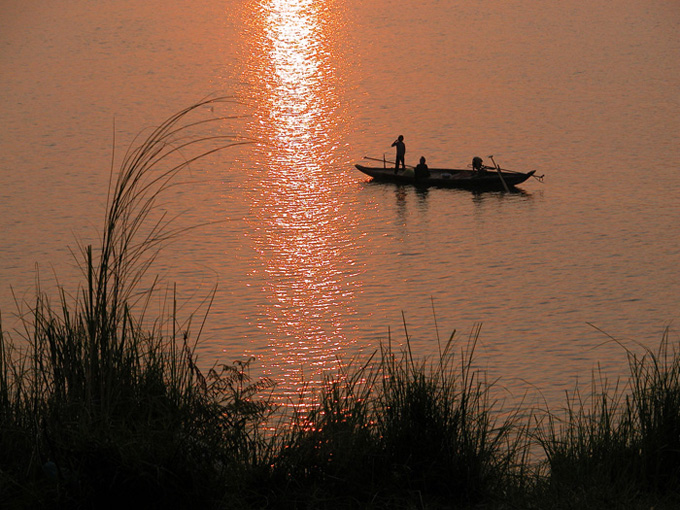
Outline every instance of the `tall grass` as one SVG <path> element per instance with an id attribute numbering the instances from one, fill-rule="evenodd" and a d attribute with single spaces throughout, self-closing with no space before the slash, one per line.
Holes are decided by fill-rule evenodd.
<path id="1" fill-rule="evenodd" d="M 197 368 L 195 360 L 195 342 L 190 342 L 188 330 L 181 331 L 176 313 L 157 319 L 149 332 L 141 323 L 153 290 L 137 288 L 161 247 L 181 231 L 166 214 L 154 215 L 159 196 L 168 189 L 177 173 L 202 157 L 246 141 L 223 135 L 194 136 L 195 129 L 221 124 L 224 118 L 194 119 L 224 99 L 204 100 L 170 117 L 124 156 L 120 172 L 111 184 L 100 247 L 80 247 L 85 284 L 72 300 L 62 288 L 56 306 L 39 289 L 29 316 L 24 316 L 24 343 L 28 348 L 19 352 L 0 331 L 0 451 L 0 485 L 3 497 L 37 506 L 110 505 L 135 493 L 141 504 L 160 506 L 216 494 L 205 488 L 223 480 L 222 471 L 235 469 L 261 445 L 257 425 L 268 412 L 268 406 L 251 399 L 267 382 L 250 384 L 246 364 L 211 371 L 206 378 Z"/>
<path id="2" fill-rule="evenodd" d="M 466 347 L 459 353 L 454 350 L 454 334 L 450 338 L 440 356 L 428 367 L 425 362 L 415 362 L 409 350 L 399 358 L 388 352 L 383 354 L 385 374 L 376 412 L 386 465 L 390 465 L 396 486 L 409 491 L 435 495 L 441 501 L 455 501 L 459 503 L 476 503 L 487 500 L 489 496 L 500 497 L 512 486 L 516 467 L 522 464 L 525 447 L 516 414 L 510 413 L 500 420 L 498 404 L 491 397 L 492 384 L 487 382 L 483 373 L 473 368 L 473 358 L 480 330 L 475 330 Z"/>
<path id="3" fill-rule="evenodd" d="M 626 405 L 631 415 L 630 421 L 637 426 L 636 441 L 639 455 L 641 482 L 646 489 L 680 491 L 680 354 L 677 345 L 670 347 L 667 330 L 656 354 L 648 349 L 642 357 L 630 355 L 629 360 L 632 377 L 632 394 Z"/>
<path id="4" fill-rule="evenodd" d="M 337 505 L 360 507 L 370 502 L 370 508 L 409 507 L 414 504 L 432 508 L 489 503 L 509 498 L 519 491 L 524 479 L 520 474 L 526 445 L 524 432 L 512 412 L 499 422 L 497 410 L 489 395 L 492 386 L 471 366 L 476 338 L 472 338 L 467 350 L 457 354 L 453 334 L 439 359 L 430 361 L 414 361 L 408 340 L 403 351 L 396 353 L 388 346 L 383 346 L 377 363 L 368 363 L 327 383 L 321 394 L 321 403 L 298 426 L 287 440 L 273 472 L 291 482 L 288 490 L 295 501 L 313 493 L 314 508 L 333 508 Z"/>
<path id="5" fill-rule="evenodd" d="M 625 393 L 617 385 L 610 389 L 602 379 L 593 381 L 591 397 L 582 398 L 577 390 L 569 400 L 565 415 L 561 420 L 554 414 L 548 414 L 546 425 L 538 428 L 537 437 L 545 452 L 549 471 L 549 494 L 562 500 L 602 505 L 620 505 L 622 501 L 628 501 L 631 506 L 641 499 L 645 504 L 651 497 L 657 507 L 674 507 L 679 504 L 680 476 L 680 351 L 669 343 L 669 331 L 666 330 L 657 351 L 645 348 L 642 356 L 628 350 L 630 377 Z"/>

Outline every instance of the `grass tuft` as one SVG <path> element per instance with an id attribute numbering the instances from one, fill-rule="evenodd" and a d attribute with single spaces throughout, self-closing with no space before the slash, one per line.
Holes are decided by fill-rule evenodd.
<path id="1" fill-rule="evenodd" d="M 622 502 L 653 501 L 659 508 L 672 507 L 680 502 L 678 495 L 680 487 L 680 355 L 677 346 L 670 347 L 668 329 L 664 334 L 657 352 L 648 349 L 640 356 L 628 350 L 630 380 L 625 393 L 618 387 L 609 388 L 604 379 L 593 380 L 591 396 L 583 399 L 577 389 L 569 400 L 563 419 L 548 412 L 545 424 L 537 429 L 537 439 L 545 452 L 548 471 L 547 493 L 556 499 L 590 503 L 603 507 L 618 505 Z"/>
<path id="2" fill-rule="evenodd" d="M 371 508 L 393 508 L 415 503 L 435 508 L 451 505 L 471 505 L 504 499 L 517 488 L 516 470 L 524 447 L 522 434 L 512 434 L 520 429 L 513 413 L 499 423 L 489 396 L 490 386 L 479 372 L 471 369 L 476 335 L 458 360 L 454 350 L 453 334 L 440 359 L 432 363 L 416 362 L 408 341 L 403 351 L 396 354 L 388 347 L 381 349 L 378 363 L 370 362 L 327 383 L 320 394 L 320 405 L 302 420 L 283 444 L 282 453 L 274 469 L 276 476 L 289 482 L 281 498 L 299 502 L 305 494 L 314 494 L 314 507 L 331 508 L 335 505 L 358 506 L 371 501 Z"/>

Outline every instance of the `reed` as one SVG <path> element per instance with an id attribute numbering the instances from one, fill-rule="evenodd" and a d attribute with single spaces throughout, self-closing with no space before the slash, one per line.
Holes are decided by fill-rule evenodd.
<path id="1" fill-rule="evenodd" d="M 141 323 L 155 288 L 139 289 L 140 283 L 162 246 L 181 232 L 165 214 L 154 216 L 159 196 L 172 185 L 172 179 L 188 165 L 212 153 L 247 141 L 226 135 L 194 136 L 195 129 L 222 122 L 224 118 L 194 119 L 226 98 L 204 100 L 169 118 L 125 155 L 116 180 L 111 184 L 100 247 L 79 247 L 85 283 L 73 299 L 61 288 L 56 306 L 39 288 L 29 314 L 23 315 L 22 350 L 17 349 L 0 329 L 0 494 L 19 506 L 72 506 L 111 507 L 133 496 L 138 504 L 156 507 L 213 498 L 224 489 L 225 473 L 237 473 L 264 443 L 259 436 L 259 425 L 269 411 L 267 401 L 254 401 L 253 395 L 268 386 L 266 382 L 249 383 L 248 363 L 211 370 L 205 377 L 196 366 L 195 341 L 190 341 L 189 324 L 182 330 L 174 301 L 170 315 L 157 318 L 149 331 Z"/>
<path id="2" fill-rule="evenodd" d="M 629 352 L 629 364 L 631 372 L 632 386 L 631 395 L 627 402 L 627 411 L 637 433 L 635 446 L 639 456 L 640 482 L 644 489 L 658 491 L 680 491 L 680 354 L 677 344 L 671 346 L 669 339 L 669 332 L 667 329 L 657 352 L 647 349 L 641 358 Z"/>
<path id="3" fill-rule="evenodd" d="M 551 499 L 601 508 L 625 505 L 632 508 L 653 505 L 658 508 L 675 507 L 680 501 L 678 495 L 680 487 L 680 355 L 677 346 L 671 346 L 667 329 L 656 352 L 645 348 L 640 356 L 627 349 L 630 377 L 624 391 L 617 385 L 608 388 L 606 380 L 593 378 L 591 395 L 583 399 L 578 390 L 568 397 L 566 410 L 562 419 L 552 412 L 547 414 L 546 422 L 537 428 L 537 440 L 545 452 L 548 474 L 544 488 Z"/>
<path id="4" fill-rule="evenodd" d="M 491 386 L 472 365 L 476 335 L 458 358 L 453 334 L 439 359 L 430 362 L 426 360 L 417 362 L 413 356 L 408 338 L 403 351 L 395 354 L 389 346 L 381 348 L 376 364 L 371 361 L 327 383 L 321 393 L 319 406 L 303 419 L 283 444 L 282 453 L 274 467 L 274 478 L 286 483 L 280 497 L 286 501 L 298 502 L 311 493 L 314 508 L 357 507 L 370 503 L 370 508 L 429 507 L 469 506 L 506 500 L 521 491 L 524 478 L 520 475 L 527 438 L 514 412 L 499 422 L 497 410 L 489 395 Z"/>
<path id="5" fill-rule="evenodd" d="M 628 485 L 631 445 L 633 431 L 630 422 L 626 420 L 621 408 L 621 398 L 616 389 L 610 390 L 598 385 L 597 380 L 593 378 L 592 393 L 584 398 L 577 388 L 572 395 L 567 395 L 567 405 L 562 417 L 548 412 L 547 422 L 536 428 L 537 440 L 544 450 L 548 469 L 549 496 L 560 501 L 579 502 L 586 506 L 594 499 L 600 503 L 619 501 L 620 495 L 629 500 L 633 496 Z"/>
<path id="6" fill-rule="evenodd" d="M 454 334 L 450 337 L 439 358 L 430 364 L 414 361 L 409 349 L 398 358 L 389 351 L 383 353 L 384 376 L 376 414 L 382 445 L 385 465 L 389 465 L 395 486 L 415 493 L 432 494 L 437 500 L 469 504 L 477 503 L 498 497 L 513 484 L 516 467 L 520 465 L 525 448 L 521 427 L 514 412 L 507 414 L 499 423 L 499 404 L 491 399 L 493 384 L 486 381 L 483 373 L 473 368 L 473 359 L 479 333 L 478 329 L 473 332 L 465 348 L 458 354 L 454 349 Z"/>

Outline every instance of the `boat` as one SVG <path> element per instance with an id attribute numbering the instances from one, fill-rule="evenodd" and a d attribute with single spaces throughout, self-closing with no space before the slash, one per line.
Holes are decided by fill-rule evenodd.
<path id="1" fill-rule="evenodd" d="M 368 176 L 372 177 L 374 181 L 413 185 L 420 187 L 458 188 L 472 190 L 503 190 L 508 191 L 532 177 L 542 180 L 542 176 L 535 176 L 535 170 L 521 172 L 506 170 L 497 166 L 493 167 L 480 166 L 479 169 L 458 169 L 428 168 L 430 176 L 417 178 L 413 167 L 409 167 L 395 171 L 394 164 L 387 161 L 365 157 L 365 159 L 383 162 L 383 166 L 368 166 L 361 164 L 355 164 L 356 168 Z"/>

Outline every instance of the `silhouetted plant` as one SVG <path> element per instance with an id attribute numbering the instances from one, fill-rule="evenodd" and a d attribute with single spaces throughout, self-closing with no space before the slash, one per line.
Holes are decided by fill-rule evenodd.
<path id="1" fill-rule="evenodd" d="M 591 394 L 587 399 L 582 398 L 577 388 L 567 406 L 564 418 L 560 420 L 554 413 L 548 413 L 547 418 L 537 429 L 537 439 L 545 451 L 548 468 L 547 481 L 550 488 L 548 493 L 572 500 L 604 505 L 616 505 L 628 499 L 631 505 L 642 497 L 644 502 L 651 498 L 658 505 L 679 503 L 677 497 L 665 503 L 668 495 L 678 494 L 680 486 L 680 357 L 677 348 L 670 349 L 667 330 L 656 353 L 645 347 L 643 355 L 639 356 L 627 349 L 630 373 L 628 392 L 623 394 L 618 386 L 609 388 L 601 376 L 598 383 L 593 379 Z"/>
<path id="2" fill-rule="evenodd" d="M 155 288 L 137 289 L 162 246 L 183 231 L 163 214 L 149 223 L 159 196 L 168 188 L 179 171 L 206 155 L 248 141 L 225 135 L 195 136 L 194 130 L 222 122 L 226 118 L 192 120 L 191 115 L 202 113 L 227 98 L 203 100 L 171 117 L 125 155 L 120 172 L 110 190 L 100 248 L 81 247 L 85 287 L 72 301 L 62 288 L 56 308 L 38 287 L 30 314 L 23 315 L 25 351 L 18 351 L 0 330 L 0 450 L 0 491 L 39 505 L 43 499 L 59 505 L 80 504 L 113 506 L 113 502 L 132 497 L 130 489 L 156 506 L 165 502 L 192 501 L 205 494 L 215 498 L 215 491 L 200 490 L 213 484 L 222 486 L 225 471 L 238 472 L 243 460 L 254 457 L 246 449 L 256 446 L 252 433 L 271 410 L 265 401 L 256 403 L 255 393 L 267 386 L 267 382 L 249 383 L 246 364 L 211 372 L 206 379 L 196 365 L 195 342 L 189 343 L 189 321 L 182 332 L 174 303 L 171 315 L 158 318 L 151 332 L 144 330 L 141 319 Z"/>

